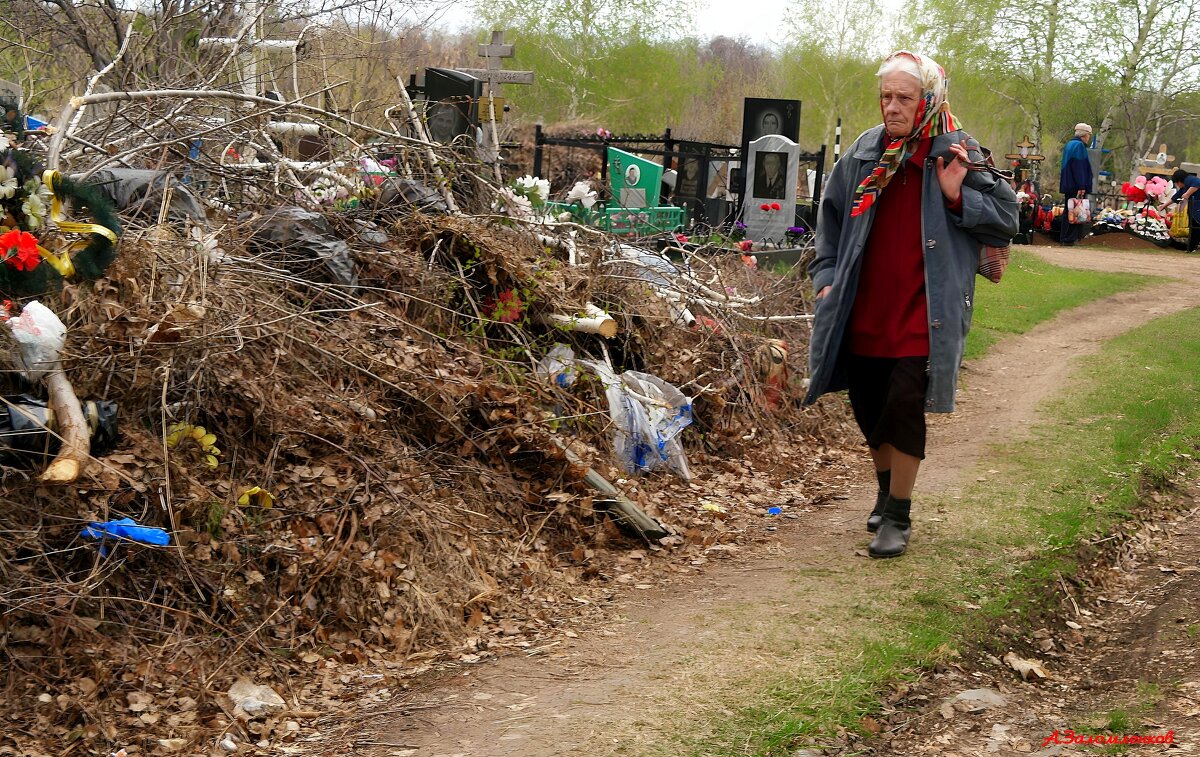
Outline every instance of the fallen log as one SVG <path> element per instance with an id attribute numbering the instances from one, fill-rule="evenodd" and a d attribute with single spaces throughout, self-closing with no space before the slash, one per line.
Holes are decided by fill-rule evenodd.
<path id="1" fill-rule="evenodd" d="M 79 400 L 60 363 L 56 363 L 46 374 L 43 379 L 48 391 L 48 404 L 57 421 L 57 432 L 62 442 L 58 454 L 39 478 L 44 484 L 63 485 L 75 482 L 81 473 L 90 453 L 90 431 Z"/>

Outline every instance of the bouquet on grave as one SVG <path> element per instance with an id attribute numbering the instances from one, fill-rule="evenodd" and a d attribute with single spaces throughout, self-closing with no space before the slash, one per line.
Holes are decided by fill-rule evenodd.
<path id="1" fill-rule="evenodd" d="M 508 186 L 500 188 L 496 206 L 496 210 L 514 218 L 529 219 L 535 217 L 535 211 L 540 212 L 549 198 L 550 192 L 550 181 L 528 175 L 512 180 Z"/>
<path id="2" fill-rule="evenodd" d="M 33 292 L 46 289 L 54 275 L 67 279 L 75 277 L 98 278 L 114 258 L 115 244 L 120 228 L 113 203 L 96 187 L 82 184 L 53 171 L 42 171 L 29 153 L 14 146 L 4 136 L 0 136 L 0 289 L 7 293 Z M 86 235 L 90 238 L 70 243 L 55 253 L 44 245 L 53 227 L 61 234 Z M 67 222 L 63 209 L 64 200 L 74 208 L 88 211 L 96 223 Z"/>

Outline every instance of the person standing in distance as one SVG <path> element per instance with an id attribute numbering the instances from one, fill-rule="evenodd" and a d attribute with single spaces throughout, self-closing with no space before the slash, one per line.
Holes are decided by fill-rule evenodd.
<path id="1" fill-rule="evenodd" d="M 1085 224 L 1069 223 L 1070 199 L 1085 199 L 1092 190 L 1093 173 L 1088 156 L 1088 144 L 1091 140 L 1092 132 L 1090 125 L 1080 122 L 1075 128 L 1075 136 L 1064 145 L 1060 174 L 1060 190 L 1063 194 L 1065 206 L 1061 224 L 1060 243 L 1069 246 L 1074 245 L 1083 235 Z"/>
<path id="2" fill-rule="evenodd" d="M 848 389 L 850 403 L 874 464 L 879 491 L 866 528 L 875 534 L 867 552 L 874 558 L 897 557 L 906 551 L 911 533 L 910 500 L 925 451 L 926 431 L 925 412 L 953 411 L 957 377 L 972 316 L 975 277 L 982 245 L 1006 246 L 1018 229 L 1018 208 L 1014 190 L 987 170 L 977 143 L 960 127 L 947 102 L 945 72 L 931 59 L 906 51 L 889 54 L 877 73 L 883 123 L 863 133 L 835 165 L 819 208 L 815 260 L 809 267 L 817 300 L 810 344 L 808 405 L 826 393 Z"/>
<path id="3" fill-rule="evenodd" d="M 1200 178 L 1190 174 L 1182 169 L 1177 169 L 1172 176 L 1172 181 L 1177 190 L 1170 201 L 1178 204 L 1176 212 L 1183 212 L 1185 206 L 1179 203 L 1186 202 L 1186 212 L 1188 213 L 1189 235 L 1186 251 L 1190 253 L 1195 252 L 1200 244 L 1200 198 L 1194 196 L 1200 188 Z"/>

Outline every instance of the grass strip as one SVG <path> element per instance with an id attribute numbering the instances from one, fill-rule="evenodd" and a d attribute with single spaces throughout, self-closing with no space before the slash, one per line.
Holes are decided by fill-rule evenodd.
<path id="1" fill-rule="evenodd" d="M 1143 287 L 1156 279 L 1132 274 L 1098 272 L 1062 268 L 1046 262 L 1031 252 L 1015 247 L 1003 280 L 997 285 L 977 278 L 974 324 L 967 341 L 965 360 L 981 358 L 993 344 L 1008 335 L 1025 333 L 1038 324 L 1051 319 L 1061 312 L 1124 291 Z"/>
<path id="2" fill-rule="evenodd" d="M 824 671 L 782 670 L 772 681 L 760 684 L 757 698 L 688 741 L 684 752 L 710 757 L 740 755 L 792 755 L 800 748 L 835 738 L 840 731 L 866 732 L 888 686 L 918 676 L 965 645 L 987 645 L 1001 621 L 1019 628 L 1027 617 L 1035 614 L 1060 578 L 1075 575 L 1089 556 L 1079 546 L 1094 537 L 1102 537 L 1133 516 L 1147 487 L 1162 486 L 1193 464 L 1200 439 L 1200 310 L 1191 310 L 1160 319 L 1111 341 L 1100 354 L 1084 361 L 1072 389 L 1048 406 L 1048 421 L 1034 428 L 1029 439 L 997 448 L 986 464 L 999 473 L 962 493 L 961 499 L 927 503 L 916 527 L 920 546 L 900 561 L 851 565 L 847 570 L 860 571 L 863 584 L 891 595 L 892 602 L 879 604 L 868 628 L 828 629 L 844 652 Z M 934 508 L 946 514 L 935 519 L 927 514 Z"/>

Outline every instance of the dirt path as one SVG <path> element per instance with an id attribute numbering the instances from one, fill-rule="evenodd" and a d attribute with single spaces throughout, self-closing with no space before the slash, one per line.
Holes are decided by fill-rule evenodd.
<path id="1" fill-rule="evenodd" d="M 422 693 L 422 703 L 391 723 L 371 723 L 372 738 L 355 754 L 485 757 L 572 755 L 647 755 L 672 753 L 670 733 L 686 732 L 692 722 L 709 722 L 738 687 L 761 677 L 797 671 L 835 657 L 839 647 L 858 633 L 851 613 L 855 598 L 867 597 L 864 583 L 885 587 L 895 573 L 859 556 L 868 540 L 862 524 L 874 486 L 864 459 L 862 484 L 847 499 L 799 520 L 784 522 L 766 556 L 716 566 L 665 587 L 633 591 L 619 602 L 618 623 L 586 638 L 569 639 L 550 656 L 505 658 L 490 666 L 469 668 Z M 1023 336 L 1001 342 L 988 357 L 968 367 L 959 412 L 932 423 L 928 462 L 918 483 L 917 497 L 952 493 L 973 477 L 984 444 L 1020 437 L 1037 419 L 1036 406 L 1066 383 L 1074 359 L 1096 351 L 1105 340 L 1160 316 L 1200 304 L 1200 256 L 1033 248 L 1050 262 L 1068 266 L 1171 276 L 1179 281 L 1107 299 L 1065 314 Z M 935 535 L 921 542 L 923 512 L 915 511 L 914 549 L 935 549 Z"/>

